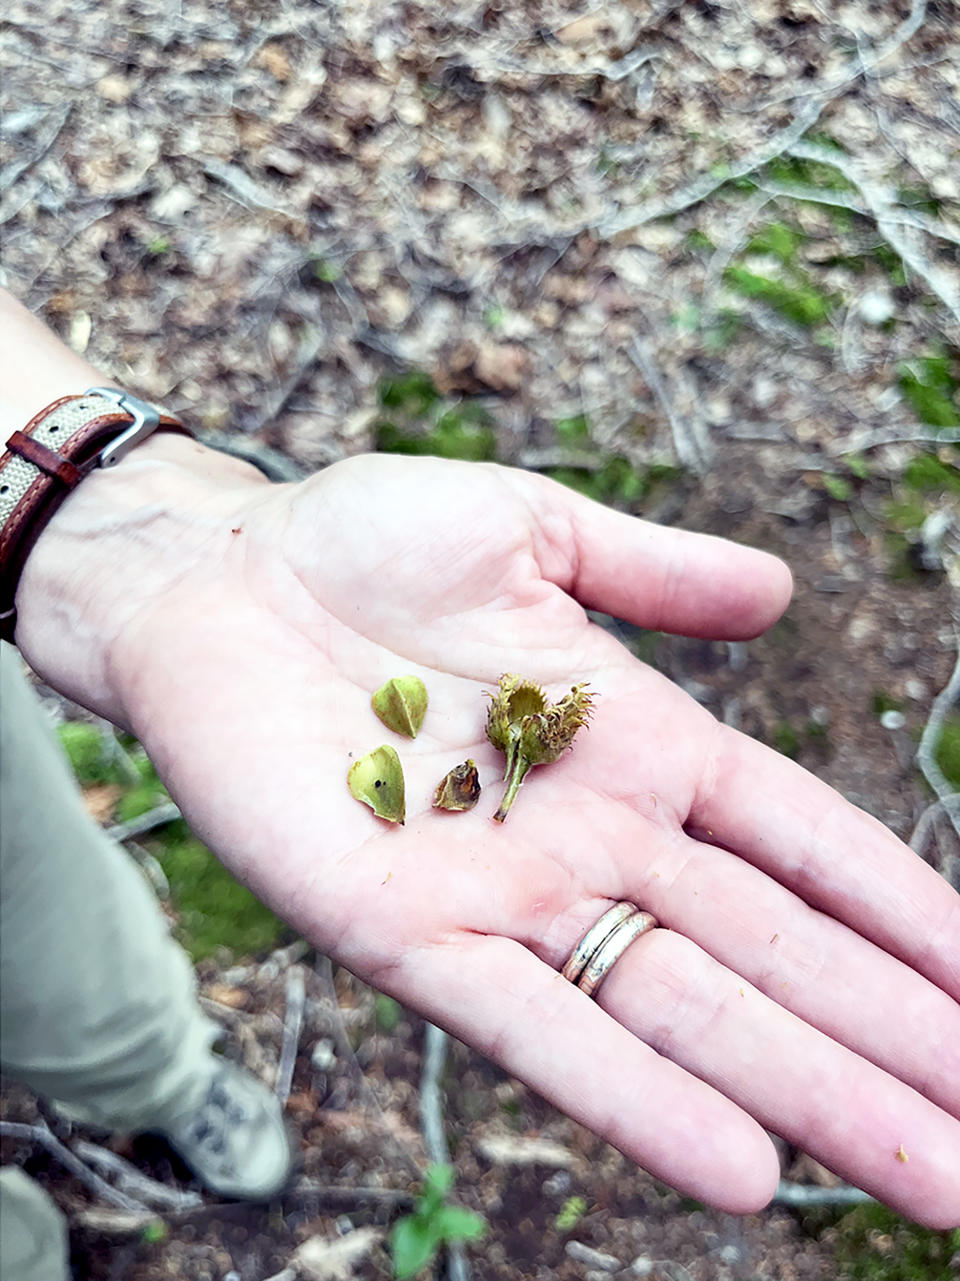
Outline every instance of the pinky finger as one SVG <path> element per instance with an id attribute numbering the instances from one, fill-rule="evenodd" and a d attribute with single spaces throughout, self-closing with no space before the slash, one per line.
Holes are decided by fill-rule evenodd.
<path id="1" fill-rule="evenodd" d="M 773 1195 L 780 1172 L 775 1150 L 761 1126 L 717 1090 L 661 1056 L 603 1011 L 596 1003 L 517 942 L 500 937 L 460 936 L 454 943 L 429 945 L 406 959 L 403 990 L 393 994 L 412 1003 L 431 1020 L 480 1050 L 555 1106 L 616 1147 L 636 1163 L 671 1186 L 729 1213 L 750 1213 L 763 1207 Z M 456 948 L 456 963 L 448 951 Z"/>

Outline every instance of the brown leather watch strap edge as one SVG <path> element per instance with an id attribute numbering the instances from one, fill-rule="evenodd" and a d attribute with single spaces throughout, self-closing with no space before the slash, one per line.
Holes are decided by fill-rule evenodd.
<path id="1" fill-rule="evenodd" d="M 98 395 L 84 394 L 59 398 L 37 413 L 23 429 L 12 433 L 0 458 L 0 499 L 7 514 L 0 522 L 0 639 L 13 641 L 16 624 L 15 598 L 23 568 L 44 527 L 67 496 L 95 468 L 101 452 L 134 422 L 132 415 Z M 56 412 L 85 399 L 90 401 L 90 416 L 56 444 L 58 448 L 32 437 Z M 2 502 L 10 485 L 4 484 L 4 473 L 12 466 L 18 471 L 15 490 L 26 483 L 26 487 L 10 508 L 11 497 Z M 169 430 L 192 436 L 188 428 L 176 418 L 161 413 L 156 430 Z M 59 428 L 55 425 L 46 430 L 51 439 Z"/>

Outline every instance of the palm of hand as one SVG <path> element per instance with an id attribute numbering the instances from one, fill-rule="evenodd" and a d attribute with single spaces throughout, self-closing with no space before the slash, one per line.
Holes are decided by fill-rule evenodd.
<path id="1" fill-rule="evenodd" d="M 656 627 L 732 637 L 756 634 L 784 605 L 784 578 L 768 557 L 627 521 L 526 475 L 458 464 L 365 457 L 331 469 L 298 489 L 257 490 L 224 557 L 173 589 L 182 599 L 145 619 L 151 638 L 142 678 L 140 733 L 200 836 L 273 907 L 348 967 L 475 1045 L 666 1180 L 735 1211 L 762 1205 L 777 1175 L 773 1151 L 760 1125 L 776 1129 L 914 1217 L 942 1226 L 960 1219 L 960 980 L 956 896 L 891 836 L 790 764 L 721 728 L 699 706 L 586 619 L 583 603 Z M 555 696 L 585 679 L 597 694 L 595 719 L 560 763 L 532 771 L 505 825 L 491 823 L 504 762 L 484 737 L 485 699 L 505 670 L 533 678 Z M 556 974 L 578 937 L 613 902 L 626 898 L 653 912 L 665 927 L 633 944 L 593 1003 Z M 347 793 L 349 760 L 384 742 L 397 746 L 406 773 L 408 822 L 402 830 L 381 822 Z M 370 695 L 386 678 L 415 671 L 430 691 L 428 720 L 415 743 L 397 739 L 372 716 Z M 468 816 L 432 812 L 429 798 L 443 774 L 469 756 L 477 760 L 485 792 Z M 836 866 L 853 849 L 862 853 L 859 869 Z M 915 909 L 908 920 L 893 906 L 899 896 Z M 909 932 L 918 918 L 927 924 L 922 941 Z"/>

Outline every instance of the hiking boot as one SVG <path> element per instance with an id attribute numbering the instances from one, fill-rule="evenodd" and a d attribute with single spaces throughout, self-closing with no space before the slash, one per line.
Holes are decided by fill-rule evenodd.
<path id="1" fill-rule="evenodd" d="M 253 1075 L 227 1060 L 214 1056 L 212 1075 L 199 1105 L 156 1127 L 206 1189 L 226 1198 L 255 1202 L 269 1200 L 283 1190 L 292 1174 L 293 1156 L 280 1104 L 274 1095 Z"/>

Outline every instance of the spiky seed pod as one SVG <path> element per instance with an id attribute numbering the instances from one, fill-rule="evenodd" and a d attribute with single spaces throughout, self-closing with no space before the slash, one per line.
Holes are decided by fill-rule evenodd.
<path id="1" fill-rule="evenodd" d="M 500 679 L 498 692 L 492 698 L 486 726 L 487 737 L 506 757 L 505 779 L 509 785 L 495 817 L 497 821 L 503 821 L 527 772 L 534 765 L 554 762 L 571 746 L 576 733 L 587 721 L 591 712 L 591 696 L 585 683 L 574 685 L 569 693 L 555 705 L 548 702 L 542 688 L 515 675 L 506 674 Z"/>

